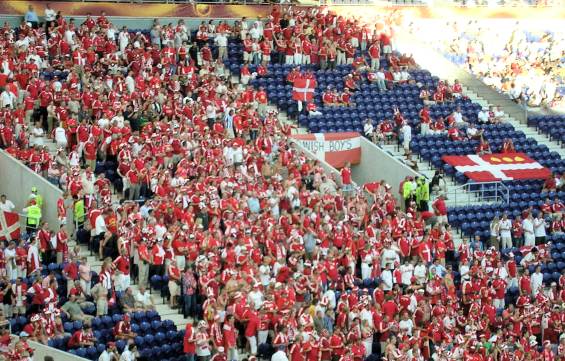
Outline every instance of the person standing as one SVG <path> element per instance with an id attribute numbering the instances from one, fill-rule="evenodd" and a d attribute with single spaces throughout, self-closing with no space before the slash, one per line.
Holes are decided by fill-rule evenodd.
<path id="1" fill-rule="evenodd" d="M 196 346 L 195 341 L 195 336 L 192 319 L 188 319 L 188 322 L 185 327 L 185 332 L 183 340 L 183 350 L 185 357 L 185 361 L 195 361 Z"/>
<path id="2" fill-rule="evenodd" d="M 445 197 L 442 193 L 439 196 L 433 204 L 433 208 L 437 218 L 437 222 L 441 224 L 443 224 L 448 223 L 447 212 L 447 207 L 445 201 Z"/>
<path id="3" fill-rule="evenodd" d="M 533 217 L 530 211 L 527 216 L 522 222 L 522 228 L 524 235 L 524 246 L 534 246 L 535 244 L 534 226 Z"/>
<path id="4" fill-rule="evenodd" d="M 36 200 L 32 199 L 29 206 L 23 209 L 26 215 L 26 231 L 29 235 L 37 230 L 41 220 L 42 215 L 41 208 L 36 204 Z"/>
<path id="5" fill-rule="evenodd" d="M 408 123 L 406 122 L 405 121 L 401 129 L 401 132 L 403 140 L 403 146 L 405 154 L 406 155 L 410 154 L 410 144 L 412 137 L 412 129 Z"/>
<path id="6" fill-rule="evenodd" d="M 546 238 L 546 223 L 542 213 L 540 212 L 533 221 L 534 229 L 535 243 L 536 245 L 545 244 Z"/>
<path id="7" fill-rule="evenodd" d="M 504 213 L 499 223 L 500 236 L 501 240 L 501 248 L 508 248 L 512 247 L 512 233 L 511 235 L 512 227 L 512 223 L 508 217 L 506 213 Z"/>
<path id="8" fill-rule="evenodd" d="M 29 5 L 28 10 L 25 15 L 25 20 L 26 22 L 31 24 L 31 26 L 33 29 L 37 29 L 39 21 L 38 16 L 34 9 L 32 5 Z"/>
<path id="9" fill-rule="evenodd" d="M 430 198 L 429 185 L 426 181 L 424 177 L 421 177 L 417 179 L 416 198 L 417 206 L 419 211 L 428 211 L 428 203 Z"/>
<path id="10" fill-rule="evenodd" d="M 353 191 L 353 184 L 352 179 L 351 166 L 350 162 L 346 162 L 345 166 L 341 169 L 340 173 L 343 192 L 347 194 L 352 191 Z"/>

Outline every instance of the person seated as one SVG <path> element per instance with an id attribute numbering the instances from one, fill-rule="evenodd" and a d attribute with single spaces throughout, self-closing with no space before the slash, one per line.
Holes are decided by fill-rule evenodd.
<path id="1" fill-rule="evenodd" d="M 504 112 L 502 110 L 499 106 L 495 107 L 491 107 L 492 114 L 492 118 L 491 122 L 495 124 L 502 123 L 503 121 Z"/>
<path id="2" fill-rule="evenodd" d="M 345 77 L 344 82 L 344 88 L 353 91 L 358 90 L 359 88 L 353 76 L 353 74 L 349 74 Z"/>
<path id="3" fill-rule="evenodd" d="M 123 317 L 121 321 L 117 322 L 114 327 L 113 332 L 116 339 L 122 339 L 126 340 L 135 338 L 136 334 L 136 333 L 132 332 L 131 327 L 131 320 L 130 315 L 126 313 Z"/>
<path id="4" fill-rule="evenodd" d="M 96 339 L 93 334 L 91 324 L 85 324 L 82 330 L 77 330 L 71 337 L 68 342 L 68 348 L 90 347 L 95 345 Z"/>
<path id="5" fill-rule="evenodd" d="M 87 301 L 87 296 L 81 285 L 80 280 L 75 280 L 74 285 L 74 287 L 70 289 L 69 294 L 71 295 L 75 295 L 76 297 L 76 301 L 80 306 L 83 310 L 90 307 L 95 305 L 91 302 Z"/>
<path id="6" fill-rule="evenodd" d="M 40 315 L 38 314 L 31 316 L 30 323 L 26 324 L 23 329 L 29 336 L 30 340 L 44 344 L 47 344 L 48 338 L 45 328 Z"/>
<path id="7" fill-rule="evenodd" d="M 378 128 L 381 134 L 389 141 L 393 139 L 395 137 L 394 128 L 392 121 L 385 119 L 379 124 Z"/>
<path id="8" fill-rule="evenodd" d="M 144 310 L 135 306 L 135 299 L 133 293 L 132 287 L 128 287 L 120 299 L 120 303 L 124 312 L 129 313 L 139 311 Z"/>
<path id="9" fill-rule="evenodd" d="M 564 204 L 561 202 L 558 196 L 556 196 L 552 205 L 551 210 L 553 214 L 557 214 L 561 215 L 563 211 L 565 208 Z"/>
<path id="10" fill-rule="evenodd" d="M 337 104 L 337 97 L 334 90 L 332 90 L 332 88 L 328 86 L 326 90 L 322 95 L 322 100 L 325 106 L 326 105 L 332 105 L 332 106 Z"/>
<path id="11" fill-rule="evenodd" d="M 351 100 L 351 93 L 349 89 L 350 88 L 345 88 L 343 93 L 340 96 L 340 105 L 343 105 L 348 106 L 352 105 Z"/>
<path id="12" fill-rule="evenodd" d="M 505 138 L 502 145 L 501 153 L 515 153 L 516 151 L 513 142 L 511 138 Z"/>
<path id="13" fill-rule="evenodd" d="M 313 102 L 309 102 L 306 106 L 306 110 L 307 110 L 309 115 L 312 116 L 322 115 L 323 113 L 319 111 L 317 105 Z"/>
<path id="14" fill-rule="evenodd" d="M 444 96 L 442 92 L 438 91 L 436 91 L 433 95 L 433 101 L 438 104 L 440 104 L 444 102 Z"/>
<path id="15" fill-rule="evenodd" d="M 61 311 L 65 313 L 70 320 L 75 321 L 87 321 L 92 320 L 93 316 L 86 314 L 82 311 L 81 307 L 77 300 L 77 294 L 70 294 L 69 299 L 61 308 Z"/>
<path id="16" fill-rule="evenodd" d="M 550 199 L 548 196 L 545 201 L 540 207 L 540 210 L 544 213 L 548 213 L 546 214 L 552 213 L 552 204 Z"/>
<path id="17" fill-rule="evenodd" d="M 300 71 L 300 67 L 295 67 L 289 72 L 286 78 L 287 82 L 292 84 L 296 78 L 300 77 L 301 75 Z"/>
<path id="18" fill-rule="evenodd" d="M 398 107 L 399 106 L 393 106 L 393 120 L 396 127 L 396 128 L 400 129 L 404 124 L 406 121 L 402 113 Z"/>
<path id="19" fill-rule="evenodd" d="M 422 110 L 425 108 L 428 108 L 425 106 L 432 104 L 434 104 L 434 102 L 431 97 L 431 93 L 429 91 L 425 86 L 420 92 L 419 98 L 423 101 L 424 107 Z"/>
<path id="20" fill-rule="evenodd" d="M 373 125 L 372 119 L 368 118 L 367 118 L 365 122 L 363 130 L 365 137 L 369 139 L 374 142 L 376 140 L 374 139 L 375 133 L 375 129 Z"/>
<path id="21" fill-rule="evenodd" d="M 468 125 L 468 121 L 466 117 L 462 114 L 461 108 L 458 106 L 456 109 L 450 116 L 453 120 L 453 123 L 449 125 L 451 125 L 459 127 L 463 127 Z"/>
<path id="22" fill-rule="evenodd" d="M 443 134 L 446 132 L 446 128 L 445 121 L 443 118 L 444 117 L 439 117 L 431 124 L 430 131 L 433 134 Z"/>
<path id="23" fill-rule="evenodd" d="M 154 306 L 153 300 L 150 293 L 145 287 L 146 286 L 140 286 L 138 291 L 135 296 L 135 302 L 136 306 L 145 310 L 151 310 L 155 309 L 155 304 Z"/>
<path id="24" fill-rule="evenodd" d="M 477 140 L 481 139 L 484 131 L 482 129 L 480 130 L 473 124 L 471 123 L 466 130 L 467 136 L 470 140 Z"/>
<path id="25" fill-rule="evenodd" d="M 406 67 L 402 67 L 399 73 L 400 73 L 400 83 L 405 84 L 403 83 L 408 83 L 411 78 L 411 77 Z"/>
<path id="26" fill-rule="evenodd" d="M 388 63 L 392 69 L 394 71 L 398 71 L 400 68 L 400 61 L 398 57 L 396 55 L 392 54 L 387 57 L 388 61 Z"/>
<path id="27" fill-rule="evenodd" d="M 453 141 L 460 141 L 464 139 L 461 133 L 457 127 L 451 127 L 448 131 L 448 137 Z"/>
<path id="28" fill-rule="evenodd" d="M 357 72 L 364 72 L 369 68 L 367 63 L 364 57 L 363 57 L 360 56 L 355 58 L 352 64 L 352 66 L 355 70 Z"/>
<path id="29" fill-rule="evenodd" d="M 380 92 L 388 90 L 387 89 L 386 84 L 386 79 L 384 70 L 382 67 L 376 72 L 371 72 L 367 73 L 367 80 L 371 83 L 376 83 L 378 88 Z"/>
<path id="30" fill-rule="evenodd" d="M 456 78 L 454 81 L 454 83 L 451 88 L 452 96 L 455 98 L 460 98 L 463 96 L 462 93 L 462 87 L 460 83 Z"/>
<path id="31" fill-rule="evenodd" d="M 556 174 L 553 174 L 547 178 L 544 183 L 543 187 L 542 192 L 556 191 L 557 186 L 556 181 Z"/>
<path id="32" fill-rule="evenodd" d="M 452 94 L 452 91 L 451 86 L 448 81 L 445 81 L 442 91 L 444 95 L 444 100 L 450 102 L 454 100 L 454 98 Z"/>
<path id="33" fill-rule="evenodd" d="M 417 67 L 417 65 L 411 54 L 402 54 L 399 58 L 399 65 L 408 69 L 412 69 Z"/>
<path id="34" fill-rule="evenodd" d="M 491 154 L 491 150 L 490 145 L 487 140 L 483 137 L 481 137 L 479 145 L 476 148 L 476 153 L 479 155 Z"/>
<path id="35" fill-rule="evenodd" d="M 489 112 L 486 108 L 482 108 L 478 113 L 477 117 L 479 122 L 483 124 L 488 124 L 490 121 L 490 116 Z"/>

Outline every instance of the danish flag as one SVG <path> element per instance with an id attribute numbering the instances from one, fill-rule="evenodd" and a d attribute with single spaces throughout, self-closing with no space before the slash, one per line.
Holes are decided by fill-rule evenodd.
<path id="1" fill-rule="evenodd" d="M 298 101 L 302 101 L 309 102 L 313 100 L 315 90 L 316 86 L 316 80 L 312 79 L 307 79 L 299 77 L 294 80 L 293 84 L 292 99 Z"/>
<path id="2" fill-rule="evenodd" d="M 443 156 L 442 160 L 472 180 L 479 182 L 502 181 L 520 179 L 545 179 L 551 176 L 551 171 L 543 166 L 541 164 L 522 153 L 502 153 L 500 154 L 477 155 L 455 156 Z"/>
<path id="3" fill-rule="evenodd" d="M 17 213 L 2 211 L 0 211 L 0 241 L 5 240 L 9 241 L 13 239 L 18 239 L 20 236 L 20 231 L 19 216 Z"/>

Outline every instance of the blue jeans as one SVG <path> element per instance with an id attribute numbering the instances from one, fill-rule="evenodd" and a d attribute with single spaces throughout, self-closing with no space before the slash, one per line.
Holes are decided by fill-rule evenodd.
<path id="1" fill-rule="evenodd" d="M 197 299 L 196 298 L 196 294 L 190 295 L 185 295 L 187 294 L 183 295 L 183 312 L 185 316 L 194 316 L 196 303 Z"/>
<path id="2" fill-rule="evenodd" d="M 184 360 L 187 361 L 195 361 L 195 354 L 191 353 L 186 353 L 185 356 Z"/>

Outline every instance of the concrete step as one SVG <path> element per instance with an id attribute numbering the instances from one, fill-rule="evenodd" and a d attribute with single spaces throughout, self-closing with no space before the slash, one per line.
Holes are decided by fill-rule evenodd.
<path id="1" fill-rule="evenodd" d="M 525 124 L 521 123 L 510 116 L 506 114 L 503 118 L 504 122 L 511 124 L 515 129 L 523 132 L 528 137 L 535 139 L 539 144 L 543 144 L 547 146 L 550 151 L 554 151 L 558 153 L 562 159 L 565 157 L 565 149 L 559 143 L 555 141 L 550 139 L 547 135 L 538 133 L 536 129 L 529 127 Z M 464 87 L 463 88 L 464 92 L 472 101 L 477 103 L 484 107 L 487 107 L 491 105 L 488 101 L 472 91 Z"/>

